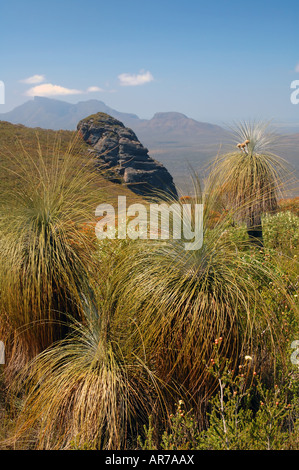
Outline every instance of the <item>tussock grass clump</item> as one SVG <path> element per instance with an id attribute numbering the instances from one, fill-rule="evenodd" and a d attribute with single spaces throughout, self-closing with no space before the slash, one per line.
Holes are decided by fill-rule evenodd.
<path id="1" fill-rule="evenodd" d="M 92 219 L 97 193 L 95 182 L 96 175 L 92 168 L 92 163 L 73 153 L 73 144 L 61 155 L 58 141 L 46 155 L 39 151 L 38 158 L 34 158 L 22 148 L 19 153 L 12 154 L 8 151 L 1 154 L 1 173 L 7 175 L 7 181 L 1 193 L 0 202 L 0 233 L 1 237 L 0 258 L 0 279 L 1 293 L 0 322 L 1 338 L 5 341 L 7 361 L 6 374 L 12 369 L 19 369 L 31 358 L 65 334 L 66 313 L 78 319 L 83 318 L 84 302 L 92 297 L 91 276 L 94 265 L 95 242 L 81 230 L 81 224 Z"/>
<path id="2" fill-rule="evenodd" d="M 210 374 L 207 366 L 213 358 L 213 347 L 216 340 L 221 342 L 221 354 L 230 361 L 232 369 L 236 369 L 243 357 L 248 354 L 259 356 L 258 350 L 268 348 L 269 361 L 273 366 L 275 354 L 280 347 L 278 321 L 269 303 L 265 302 L 262 286 L 270 284 L 284 290 L 286 302 L 293 300 L 281 284 L 281 278 L 274 273 L 270 264 L 261 256 L 245 256 L 244 251 L 250 251 L 251 247 L 247 240 L 237 241 L 229 237 L 227 231 L 233 214 L 229 213 L 220 219 L 213 228 L 209 228 L 210 211 L 214 204 L 209 197 L 202 197 L 205 204 L 204 221 L 205 230 L 203 246 L 197 250 L 186 252 L 183 241 L 173 239 L 155 242 L 151 241 L 130 245 L 130 250 L 115 269 L 114 277 L 118 271 L 122 273 L 116 290 L 119 294 L 119 302 L 125 304 L 132 317 L 136 319 L 138 331 L 142 331 L 143 344 L 150 367 L 154 369 L 160 379 L 171 387 L 172 391 L 176 390 L 177 399 L 184 396 L 187 402 L 192 403 L 199 414 L 204 410 L 208 399 L 216 385 Z M 275 296 L 274 288 L 270 295 Z"/>
<path id="3" fill-rule="evenodd" d="M 234 209 L 234 219 L 246 223 L 249 236 L 252 242 L 262 246 L 262 227 L 261 218 L 263 213 L 274 213 L 278 207 L 278 202 L 282 195 L 285 183 L 290 182 L 292 178 L 289 166 L 285 160 L 274 153 L 277 142 L 278 136 L 269 130 L 268 124 L 246 122 L 234 128 L 234 136 L 236 141 L 247 143 L 243 150 L 234 151 L 225 155 L 219 156 L 211 166 L 211 170 L 208 180 L 207 190 L 214 193 L 218 191 L 218 203 L 224 207 Z"/>
<path id="4" fill-rule="evenodd" d="M 22 388 L 26 393 L 23 407 L 16 424 L 16 430 L 10 442 L 14 442 L 17 447 L 32 446 L 36 449 L 60 449 L 83 448 L 85 444 L 94 449 L 117 449 L 126 448 L 127 444 L 146 422 L 148 415 L 157 405 L 159 394 L 155 376 L 149 370 L 144 362 L 144 357 L 138 357 L 136 348 L 128 348 L 124 333 L 130 320 L 124 313 L 121 319 L 113 318 L 109 312 L 103 311 L 99 317 L 95 311 L 84 324 L 74 324 L 71 335 L 40 354 L 28 365 L 27 369 L 18 377 L 17 388 L 22 384 Z"/>

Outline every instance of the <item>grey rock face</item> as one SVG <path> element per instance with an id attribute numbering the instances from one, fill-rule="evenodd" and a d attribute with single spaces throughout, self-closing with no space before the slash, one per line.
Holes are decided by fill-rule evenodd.
<path id="1" fill-rule="evenodd" d="M 143 196 L 152 196 L 158 192 L 163 192 L 177 197 L 177 192 L 172 177 L 164 166 L 150 157 L 148 153 L 148 149 L 144 147 L 138 139 L 135 133 L 121 122 L 114 118 L 104 113 L 98 113 L 84 119 L 79 122 L 77 128 L 83 138 L 91 147 L 90 151 L 96 154 L 100 166 L 111 171 L 114 176 L 110 175 L 110 179 L 126 184 L 132 191 Z"/>

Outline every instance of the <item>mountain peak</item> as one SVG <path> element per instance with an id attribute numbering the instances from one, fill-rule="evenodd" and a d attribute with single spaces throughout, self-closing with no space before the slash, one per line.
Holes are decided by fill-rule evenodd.
<path id="1" fill-rule="evenodd" d="M 176 120 L 189 119 L 187 116 L 181 113 L 177 112 L 158 112 L 156 113 L 155 113 L 152 119 L 155 120 L 163 120 L 167 119 Z"/>
<path id="2" fill-rule="evenodd" d="M 45 101 L 43 102 L 50 101 L 57 101 L 57 100 L 50 98 L 36 95 L 36 96 L 33 97 L 33 100 L 36 101 Z"/>
<path id="3" fill-rule="evenodd" d="M 85 101 L 81 101 L 75 104 L 56 99 L 38 96 L 34 96 L 34 98 L 24 103 L 13 110 L 7 113 L 0 114 L 0 119 L 15 124 L 22 124 L 28 127 L 39 127 L 47 129 L 60 130 L 75 130 L 78 122 L 86 116 L 102 112 L 112 116 L 130 126 L 140 120 L 136 114 L 123 113 L 115 110 L 106 105 L 103 101 L 92 99 Z"/>

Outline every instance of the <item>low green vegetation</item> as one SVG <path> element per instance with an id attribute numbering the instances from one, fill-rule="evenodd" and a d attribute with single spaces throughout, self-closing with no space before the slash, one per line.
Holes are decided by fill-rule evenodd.
<path id="1" fill-rule="evenodd" d="M 88 116 L 88 118 L 82 120 L 81 122 L 87 121 L 87 122 L 92 120 L 95 126 L 96 125 L 101 124 L 105 124 L 110 117 L 108 114 L 101 112 L 94 114 Z M 121 126 L 121 122 L 114 119 L 113 120 L 114 124 L 113 124 L 116 128 L 120 126 Z"/>
<path id="2" fill-rule="evenodd" d="M 282 201 L 276 191 L 278 182 L 267 165 L 267 148 L 263 147 L 263 173 L 254 201 L 252 186 L 252 162 L 258 161 L 259 153 L 241 163 L 249 166 L 240 175 L 237 204 L 227 194 L 228 186 L 223 190 L 223 180 L 217 183 L 218 166 L 202 190 L 196 185 L 194 198 L 181 198 L 179 204 L 202 202 L 204 206 L 204 239 L 202 247 L 195 251 L 187 251 L 182 240 L 98 240 L 95 236 L 95 207 L 102 202 L 115 202 L 118 194 L 128 195 L 129 202 L 143 201 L 121 186 L 110 183 L 94 167 L 92 158 L 87 158 L 84 145 L 70 133 L 59 138 L 46 131 L 38 131 L 38 141 L 33 131 L 17 127 L 21 142 L 12 144 L 13 126 L 1 123 L 10 151 L 0 138 L 1 173 L 4 177 L 0 201 L 0 338 L 5 344 L 5 364 L 1 370 L 0 410 L 1 428 L 1 449 L 121 449 L 271 450 L 299 449 L 298 367 L 295 342 L 299 340 L 298 292 L 299 281 L 298 260 L 298 199 Z M 258 211 L 259 243 L 255 243 L 250 232 L 255 228 L 243 215 Z M 240 193 L 241 186 L 250 192 L 251 198 L 246 201 Z M 267 188 L 271 188 L 271 206 L 264 205 L 259 198 L 268 201 Z M 241 207 L 242 196 L 246 211 Z"/>

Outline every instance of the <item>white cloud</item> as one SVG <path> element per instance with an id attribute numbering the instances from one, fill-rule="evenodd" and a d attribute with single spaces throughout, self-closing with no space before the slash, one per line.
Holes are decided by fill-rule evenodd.
<path id="1" fill-rule="evenodd" d="M 66 88 L 58 85 L 54 85 L 50 83 L 47 83 L 40 85 L 30 88 L 25 94 L 28 96 L 39 96 L 46 97 L 50 96 L 67 95 L 82 94 L 82 91 L 79 90 Z"/>
<path id="2" fill-rule="evenodd" d="M 28 84 L 34 84 L 41 83 L 45 81 L 45 76 L 43 75 L 37 75 L 37 74 L 22 80 L 20 80 L 20 82 Z"/>
<path id="3" fill-rule="evenodd" d="M 298 63 L 295 68 L 295 72 L 298 72 L 299 74 L 299 63 Z"/>
<path id="4" fill-rule="evenodd" d="M 58 96 L 74 95 L 81 94 L 85 94 L 97 92 L 104 92 L 105 90 L 97 86 L 90 86 L 84 91 L 81 90 L 68 88 L 50 83 L 44 83 L 32 87 L 28 89 L 25 93 L 26 96 L 32 96 L 30 97 L 39 96 L 45 97 Z M 29 78 L 21 81 L 24 83 L 32 84 L 39 83 L 39 79 L 41 80 L 43 76 L 43 81 L 46 80 L 44 76 L 35 75 L 35 76 Z"/>
<path id="5" fill-rule="evenodd" d="M 153 76 L 152 75 L 149 71 L 142 71 L 138 74 L 133 74 L 123 73 L 118 76 L 119 81 L 121 86 L 133 86 L 142 85 L 146 83 L 148 83 L 154 80 Z"/>
<path id="6" fill-rule="evenodd" d="M 87 88 L 86 92 L 88 93 L 97 92 L 101 92 L 105 91 L 101 88 L 96 86 L 89 86 L 91 87 Z"/>

